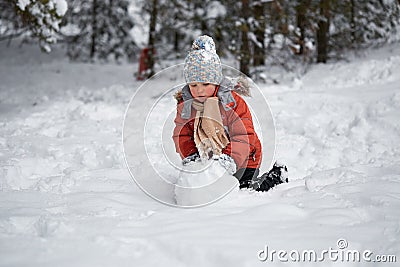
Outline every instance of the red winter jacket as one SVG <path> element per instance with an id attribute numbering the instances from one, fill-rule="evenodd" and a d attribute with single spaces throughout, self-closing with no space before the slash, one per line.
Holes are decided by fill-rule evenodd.
<path id="1" fill-rule="evenodd" d="M 220 110 L 224 127 L 230 142 L 222 152 L 225 154 L 229 155 L 234 159 L 238 169 L 245 168 L 260 168 L 262 157 L 262 149 L 260 141 L 255 131 L 250 111 L 245 101 L 236 92 L 232 91 L 232 95 L 236 102 L 236 107 L 228 110 L 224 109 L 220 100 Z M 182 98 L 178 99 L 177 112 L 175 120 L 175 127 L 173 133 L 173 138 L 177 152 L 183 158 L 198 152 L 194 140 L 194 122 L 196 111 L 192 106 L 190 117 L 189 119 L 183 119 L 181 115 L 184 103 Z"/>

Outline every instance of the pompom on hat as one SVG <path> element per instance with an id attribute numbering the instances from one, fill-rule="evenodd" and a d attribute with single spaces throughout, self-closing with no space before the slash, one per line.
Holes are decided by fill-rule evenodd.
<path id="1" fill-rule="evenodd" d="M 184 76 L 187 83 L 198 82 L 205 83 L 209 83 L 219 85 L 223 78 L 221 62 L 219 57 L 216 52 L 215 44 L 212 38 L 206 35 L 202 35 L 195 39 L 193 43 L 190 51 L 187 56 L 185 60 L 184 69 Z"/>

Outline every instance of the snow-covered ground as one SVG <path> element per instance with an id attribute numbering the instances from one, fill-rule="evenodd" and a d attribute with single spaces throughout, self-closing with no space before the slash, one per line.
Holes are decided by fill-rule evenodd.
<path id="1" fill-rule="evenodd" d="M 0 42 L 0 266 L 243 266 L 284 265 L 274 251 L 285 250 L 279 255 L 294 265 L 303 266 L 309 262 L 293 262 L 298 252 L 313 250 L 326 258 L 318 266 L 365 266 L 361 253 L 360 263 L 335 258 L 348 251 L 372 251 L 367 256 L 373 260 L 378 255 L 394 255 L 400 259 L 400 46 L 393 45 L 377 50 L 370 50 L 361 57 L 345 62 L 314 66 L 303 78 L 277 85 L 259 84 L 271 107 L 276 126 L 276 158 L 288 165 L 290 182 L 266 193 L 239 191 L 211 205 L 195 209 L 180 209 L 161 204 L 144 194 L 132 180 L 125 164 L 122 146 L 122 124 L 125 110 L 131 97 L 140 85 L 133 77 L 138 65 L 97 65 L 70 63 L 57 51 L 50 55 L 40 54 L 36 47 L 7 47 Z M 133 158 L 139 162 L 147 155 L 132 152 Z M 396 266 L 396 263 L 374 263 L 370 266 Z M 157 127 L 157 122 L 150 121 L 150 127 Z M 338 254 L 324 252 L 338 250 Z"/>

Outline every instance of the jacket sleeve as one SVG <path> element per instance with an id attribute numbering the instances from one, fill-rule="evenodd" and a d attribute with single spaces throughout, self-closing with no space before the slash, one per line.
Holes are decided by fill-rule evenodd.
<path id="1" fill-rule="evenodd" d="M 183 102 L 177 104 L 177 113 L 174 121 L 175 123 L 175 127 L 173 131 L 173 139 L 177 153 L 179 153 L 182 159 L 195 153 L 198 152 L 194 140 L 193 119 L 186 120 L 181 118 L 181 114 L 183 107 Z"/>
<path id="2" fill-rule="evenodd" d="M 232 157 L 237 165 L 237 169 L 246 168 L 248 161 L 251 160 L 255 161 L 256 148 L 257 136 L 255 132 L 251 114 L 249 109 L 246 103 L 240 96 L 233 92 L 236 103 L 236 107 L 231 111 L 227 113 L 227 119 L 228 133 L 230 138 L 230 142 L 227 146 L 222 152 Z"/>

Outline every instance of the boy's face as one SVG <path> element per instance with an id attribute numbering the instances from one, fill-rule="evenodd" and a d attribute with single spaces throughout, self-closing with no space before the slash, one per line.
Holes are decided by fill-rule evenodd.
<path id="1" fill-rule="evenodd" d="M 216 86 L 215 84 L 194 82 L 189 84 L 190 91 L 193 97 L 194 98 L 198 101 L 200 102 L 204 102 L 207 98 L 213 96 L 214 92 L 215 92 Z"/>

